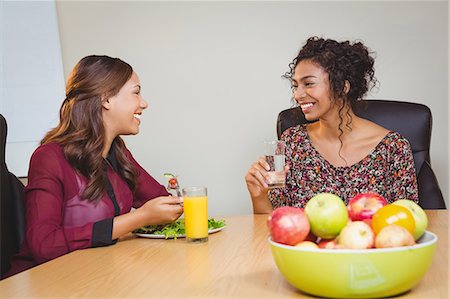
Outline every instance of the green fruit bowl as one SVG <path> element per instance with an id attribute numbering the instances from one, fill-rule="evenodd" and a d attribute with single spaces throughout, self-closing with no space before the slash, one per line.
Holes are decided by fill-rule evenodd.
<path id="1" fill-rule="evenodd" d="M 338 298 L 375 298 L 393 296 L 407 291 L 414 287 L 423 277 L 431 264 L 437 243 L 437 235 L 427 231 L 418 241 L 416 245 L 395 248 L 355 250 L 347 249 L 319 249 L 299 248 L 277 243 L 268 238 L 276 265 L 287 281 L 296 288 L 305 293 L 321 297 Z"/>

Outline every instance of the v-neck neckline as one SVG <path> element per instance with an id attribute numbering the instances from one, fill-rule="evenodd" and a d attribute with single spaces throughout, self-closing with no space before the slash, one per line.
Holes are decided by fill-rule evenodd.
<path id="1" fill-rule="evenodd" d="M 336 170 L 344 170 L 353 168 L 358 166 L 362 164 L 373 155 L 373 154 L 384 142 L 393 132 L 394 131 L 388 131 L 388 132 L 377 144 L 371 151 L 360 160 L 350 165 L 344 166 L 336 166 L 334 165 L 322 156 L 313 143 L 308 132 L 306 123 L 305 125 L 304 123 L 304 130 L 303 130 L 306 138 L 305 139 L 308 143 L 308 144 L 320 159 L 321 161 L 332 168 Z"/>

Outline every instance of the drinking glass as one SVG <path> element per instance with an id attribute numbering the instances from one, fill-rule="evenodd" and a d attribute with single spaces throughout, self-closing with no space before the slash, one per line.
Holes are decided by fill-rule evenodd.
<path id="1" fill-rule="evenodd" d="M 208 212 L 207 187 L 186 187 L 182 189 L 184 210 L 185 226 L 186 238 L 187 242 L 192 243 L 202 243 L 208 241 Z"/>
<path id="2" fill-rule="evenodd" d="M 266 160 L 270 167 L 268 174 L 269 176 L 268 187 L 272 189 L 275 188 L 281 188 L 285 186 L 285 170 L 284 172 L 285 164 L 285 153 L 286 145 L 284 141 L 274 140 L 276 141 L 265 141 L 264 144 L 265 152 L 265 156 Z"/>

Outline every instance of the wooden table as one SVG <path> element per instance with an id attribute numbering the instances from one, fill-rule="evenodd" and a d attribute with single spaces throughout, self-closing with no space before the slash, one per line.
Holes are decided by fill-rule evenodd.
<path id="1" fill-rule="evenodd" d="M 62 298 L 75 297 L 156 297 L 160 298 L 187 297 L 195 298 L 204 297 L 222 297 L 239 298 L 244 297 L 267 298 L 307 298 L 308 296 L 291 287 L 284 279 L 274 263 L 267 240 L 268 234 L 266 226 L 267 215 L 247 215 L 243 216 L 224 217 L 228 225 L 223 231 L 210 235 L 209 242 L 202 244 L 187 244 L 185 239 L 167 240 L 138 238 L 129 235 L 113 246 L 76 251 L 4 280 L 0 282 L 0 298 L 27 297 L 57 297 Z M 444 210 L 426 211 L 430 219 L 429 230 L 437 234 L 439 238 L 438 248 L 431 267 L 419 285 L 401 297 L 414 298 L 448 298 L 448 211 Z"/>

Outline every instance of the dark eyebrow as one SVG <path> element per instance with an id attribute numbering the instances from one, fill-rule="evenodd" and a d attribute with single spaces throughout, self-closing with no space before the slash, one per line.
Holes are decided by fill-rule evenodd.
<path id="1" fill-rule="evenodd" d="M 301 78 L 300 79 L 299 81 L 304 81 L 310 78 L 317 78 L 316 76 L 312 75 L 307 75 Z M 290 80 L 294 83 L 298 84 L 297 80 L 293 78 Z"/>
<path id="2" fill-rule="evenodd" d="M 141 90 L 141 86 L 138 84 L 137 84 L 133 87 L 138 87 L 139 90 Z"/>
<path id="3" fill-rule="evenodd" d="M 302 81 L 303 81 L 310 78 L 318 78 L 316 76 L 312 75 L 308 75 L 303 77 L 299 80 Z"/>

